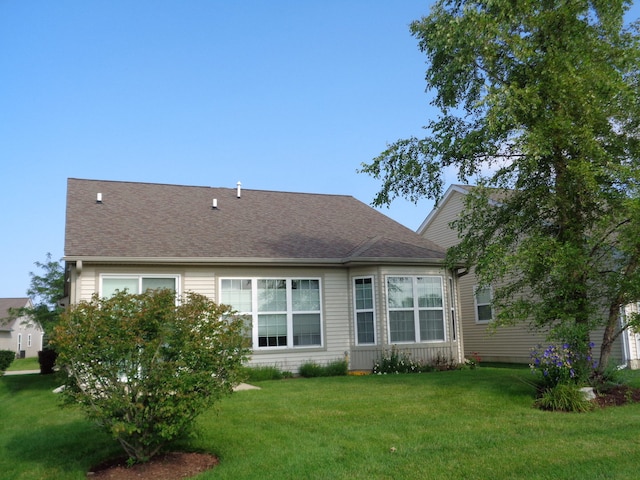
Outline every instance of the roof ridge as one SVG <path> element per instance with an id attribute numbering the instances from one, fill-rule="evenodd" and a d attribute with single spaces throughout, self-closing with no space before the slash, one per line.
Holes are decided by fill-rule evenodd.
<path id="1" fill-rule="evenodd" d="M 218 186 L 196 185 L 191 185 L 174 183 L 156 182 L 150 182 L 126 180 L 114 180 L 92 179 L 72 177 L 68 177 L 68 181 L 72 180 L 74 181 L 103 183 L 126 184 L 139 185 L 160 186 L 184 188 L 230 190 L 235 191 L 237 186 L 230 187 Z M 337 197 L 356 198 L 352 195 L 346 194 L 308 192 L 291 191 L 273 190 L 257 188 L 245 188 L 243 185 L 242 191 L 271 193 L 282 194 L 305 195 L 306 196 L 328 196 Z"/>

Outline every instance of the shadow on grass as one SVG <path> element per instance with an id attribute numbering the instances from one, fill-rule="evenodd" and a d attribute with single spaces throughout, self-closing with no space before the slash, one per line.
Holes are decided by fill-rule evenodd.
<path id="1" fill-rule="evenodd" d="M 9 437 L 5 444 L 5 452 L 8 457 L 21 464 L 28 470 L 37 466 L 52 471 L 86 472 L 93 465 L 107 458 L 118 455 L 120 449 L 107 435 L 87 421 L 81 419 L 77 419 L 61 423 L 45 425 L 41 424 L 29 429 L 23 429 Z"/>
<path id="2" fill-rule="evenodd" d="M 36 374 L 14 375 L 7 375 L 0 377 L 0 389 L 4 388 L 9 392 L 13 394 L 25 391 L 51 391 L 63 383 L 62 377 L 56 373 L 57 374 L 46 375 Z"/>

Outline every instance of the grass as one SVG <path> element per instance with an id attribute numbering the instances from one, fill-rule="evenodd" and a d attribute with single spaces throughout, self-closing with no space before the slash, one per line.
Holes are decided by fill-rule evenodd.
<path id="1" fill-rule="evenodd" d="M 11 364 L 7 370 L 8 371 L 34 370 L 40 370 L 39 362 L 37 357 L 28 357 L 30 358 L 19 359 L 15 359 Z"/>
<path id="2" fill-rule="evenodd" d="M 444 479 L 576 479 L 637 479 L 640 404 L 576 414 L 546 412 L 532 408 L 534 392 L 527 370 L 483 367 L 475 370 L 399 375 L 331 377 L 258 382 L 261 390 L 239 391 L 199 418 L 195 434 L 180 447 L 211 452 L 220 457 L 220 465 L 197 479 Z M 120 453 L 118 447 L 73 408 L 59 409 L 57 397 L 50 391 L 58 384 L 50 375 L 0 377 L 0 477 L 16 479 L 82 479 L 91 465 Z M 640 386 L 640 372 L 631 372 L 626 378 L 636 386 Z"/>

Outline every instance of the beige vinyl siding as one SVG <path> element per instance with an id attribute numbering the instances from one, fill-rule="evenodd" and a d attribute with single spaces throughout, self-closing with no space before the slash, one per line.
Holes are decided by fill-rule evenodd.
<path id="1" fill-rule="evenodd" d="M 443 198 L 442 202 L 437 208 L 429 224 L 423 232 L 421 232 L 423 237 L 433 241 L 444 248 L 448 248 L 459 243 L 457 232 L 450 227 L 450 223 L 456 219 L 464 209 L 464 195 L 455 191 L 447 198 Z"/>
<path id="2" fill-rule="evenodd" d="M 197 270 L 191 269 L 184 272 L 184 275 L 182 279 L 182 292 L 195 292 L 206 296 L 211 299 L 216 299 L 216 294 L 217 286 L 214 274 L 210 271 L 202 269 Z"/>
<path id="3" fill-rule="evenodd" d="M 94 293 L 98 293 L 99 289 L 99 280 L 97 272 L 95 267 L 89 266 L 84 266 L 82 270 L 79 275 L 79 283 L 80 287 L 78 292 L 79 300 L 83 300 L 88 301 Z"/>
<path id="4" fill-rule="evenodd" d="M 469 356 L 472 352 L 477 352 L 483 361 L 529 363 L 531 349 L 539 344 L 547 344 L 546 331 L 531 330 L 526 324 L 500 327 L 496 329 L 491 329 L 491 323 L 477 323 L 476 318 L 474 290 L 478 283 L 475 274 L 472 272 L 458 279 L 460 303 L 458 318 L 462 326 L 465 356 Z M 433 214 L 428 224 L 424 225 L 420 233 L 425 237 L 446 248 L 450 247 L 458 243 L 457 232 L 449 227 L 450 223 L 458 217 L 464 208 L 464 194 L 452 189 L 449 195 L 445 195 L 441 204 Z M 615 343 L 612 349 L 612 362 L 621 362 L 624 356 L 622 335 Z M 591 340 L 596 344 L 593 353 L 595 358 L 599 358 L 603 330 L 599 329 L 591 333 Z M 639 343 L 632 337 L 629 348 L 630 358 L 637 358 L 631 348 Z"/>

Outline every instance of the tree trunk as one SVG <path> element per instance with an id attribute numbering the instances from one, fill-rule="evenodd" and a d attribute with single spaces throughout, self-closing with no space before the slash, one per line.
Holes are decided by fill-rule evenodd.
<path id="1" fill-rule="evenodd" d="M 607 322 L 604 332 L 599 361 L 597 368 L 597 373 L 603 373 L 606 368 L 610 358 L 612 348 L 615 341 L 622 331 L 623 330 L 616 328 L 620 313 L 621 304 L 617 302 L 610 305 Z"/>

